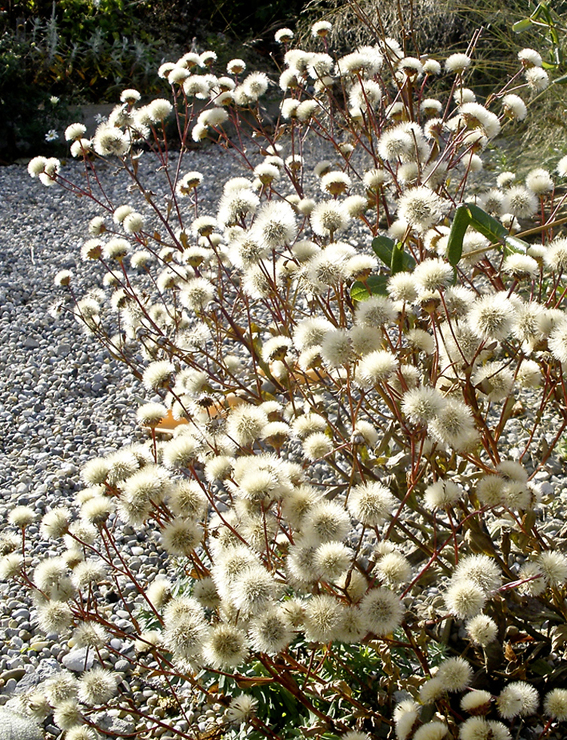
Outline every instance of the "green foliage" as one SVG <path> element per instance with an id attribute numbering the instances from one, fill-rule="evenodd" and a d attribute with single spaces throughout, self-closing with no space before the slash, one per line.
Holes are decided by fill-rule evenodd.
<path id="1" fill-rule="evenodd" d="M 540 39 L 548 44 L 548 59 L 544 61 L 544 67 L 556 71 L 565 71 L 565 57 L 564 42 L 567 26 L 562 19 L 567 9 L 567 3 L 563 2 L 557 3 L 555 8 L 551 7 L 551 3 L 541 2 L 536 5 L 530 2 L 530 15 L 523 19 L 513 24 L 512 30 L 518 34 L 531 31 L 539 35 Z M 563 74 L 561 78 L 556 79 L 554 84 L 567 82 L 567 75 Z"/>
<path id="2" fill-rule="evenodd" d="M 525 242 L 510 235 L 508 231 L 501 223 L 474 204 L 467 203 L 461 205 L 457 208 L 449 236 L 447 251 L 448 260 L 453 267 L 458 264 L 462 255 L 463 241 L 467 228 L 473 228 L 488 239 L 493 244 L 500 244 L 504 249 L 505 253 L 515 252 L 524 253 L 528 246 Z"/>
<path id="3" fill-rule="evenodd" d="M 18 156 L 23 156 L 33 150 L 47 155 L 62 154 L 57 145 L 45 141 L 45 134 L 52 129 L 58 129 L 70 123 L 76 115 L 75 111 L 48 90 L 36 86 L 30 70 L 33 64 L 33 49 L 27 43 L 14 38 L 11 34 L 5 33 L 0 36 L 0 162 L 8 163 Z"/>
<path id="4" fill-rule="evenodd" d="M 388 237 L 381 235 L 373 239 L 372 248 L 375 253 L 390 270 L 392 275 L 402 271 L 410 271 L 414 269 L 416 263 L 414 258 L 409 254 L 405 252 L 401 243 L 396 243 Z"/>
<path id="5" fill-rule="evenodd" d="M 99 102 L 117 97 L 117 93 L 125 87 L 138 87 L 147 92 L 158 89 L 153 73 L 161 58 L 163 42 L 138 27 L 136 16 L 138 3 L 119 0 L 102 0 L 98 7 L 88 0 L 65 0 L 49 6 L 50 16 L 42 2 L 16 2 L 9 13 L 5 13 L 0 22 L 0 160 L 8 162 L 33 150 L 48 154 L 59 154 L 55 144 L 45 145 L 44 138 L 49 129 L 62 129 L 73 118 L 68 113 L 68 105 L 85 102 Z M 56 107 L 49 102 L 54 96 L 62 100 Z"/>

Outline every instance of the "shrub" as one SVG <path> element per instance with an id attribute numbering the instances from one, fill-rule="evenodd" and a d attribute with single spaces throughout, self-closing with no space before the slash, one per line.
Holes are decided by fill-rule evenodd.
<path id="1" fill-rule="evenodd" d="M 102 102 L 107 94 L 113 100 L 124 87 L 138 86 L 150 93 L 160 88 L 154 82 L 152 72 L 161 60 L 163 41 L 154 39 L 153 33 L 139 26 L 136 14 L 139 9 L 137 3 L 117 3 L 111 0 L 97 4 L 76 0 L 50 4 L 48 10 L 39 4 L 14 3 L 0 17 L 0 159 L 6 163 L 33 153 L 61 154 L 66 151 L 55 144 L 41 144 L 48 132 L 62 131 L 76 116 L 76 112 L 70 113 L 69 107 L 86 102 Z"/>
<path id="2" fill-rule="evenodd" d="M 74 683 L 64 675 L 46 686 L 47 707 L 70 735 L 81 717 L 96 729 L 99 708 L 125 709 L 147 732 L 173 728 L 177 717 L 188 718 L 195 692 L 211 704 L 209 734 L 261 737 L 458 738 L 560 737 L 567 714 L 563 664 L 558 659 L 564 639 L 567 568 L 553 494 L 537 482 L 567 426 L 564 366 L 567 361 L 567 323 L 564 311 L 567 240 L 560 235 L 565 196 L 555 192 L 555 176 L 567 177 L 565 158 L 554 175 L 538 167 L 521 183 L 508 171 L 495 181 L 483 168 L 483 154 L 502 129 L 525 117 L 528 100 L 549 82 L 536 50 L 523 50 L 514 77 L 481 104 L 466 84 L 474 66 L 473 50 L 437 60 L 404 56 L 397 41 L 384 36 L 335 60 L 326 46 L 327 24 L 313 27 L 325 51 L 309 53 L 291 47 L 292 33 L 284 28 L 276 36 L 288 49 L 279 85 L 284 92 L 279 121 L 265 126 L 260 100 L 272 83 L 264 73 L 245 73 L 237 59 L 229 65 L 229 76 L 213 74 L 215 54 L 188 55 L 158 72 L 171 83 L 171 97 L 140 106 L 137 91 L 123 91 L 120 104 L 90 142 L 79 123 L 67 129 L 73 156 L 83 159 L 86 178 L 74 183 L 56 159 L 32 159 L 28 172 L 47 186 L 58 185 L 101 204 L 81 251 L 102 283 L 85 296 L 76 295 L 68 270 L 55 276 L 77 321 L 141 380 L 149 397 L 137 412 L 150 440 L 86 464 L 76 512 L 56 507 L 42 520 L 42 534 L 64 542 L 60 554 L 28 571 L 24 545 L 1 561 L 4 576 L 23 578 L 34 592 L 40 625 L 90 650 L 100 663 Z M 190 171 L 184 156 L 188 145 L 213 138 L 242 161 L 244 176 L 227 180 L 215 214 L 201 211 L 202 173 Z M 115 637 L 132 642 L 136 652 L 124 652 L 135 682 L 159 679 L 162 697 L 152 717 L 141 716 L 135 693 L 106 664 Z M 117 537 L 123 526 L 139 532 L 164 561 L 162 577 L 152 581 L 124 558 Z M 123 168 L 139 198 L 114 204 L 98 191 L 97 161 L 109 157 Z M 164 208 L 144 182 L 143 150 L 163 177 L 167 198 Z M 174 117 L 183 146 L 173 155 L 164 134 L 167 117 Z M 30 512 L 12 513 L 12 525 L 26 531 Z M 440 74 L 451 93 L 435 95 Z M 305 163 L 314 153 L 319 160 L 313 174 Z M 163 440 L 160 431 L 174 423 L 173 437 Z M 100 598 L 111 590 L 116 604 Z"/>

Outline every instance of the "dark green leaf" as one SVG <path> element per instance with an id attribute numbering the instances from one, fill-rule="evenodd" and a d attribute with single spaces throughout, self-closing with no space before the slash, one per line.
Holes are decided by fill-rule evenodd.
<path id="1" fill-rule="evenodd" d="M 394 275 L 399 272 L 405 271 L 404 260 L 404 248 L 402 243 L 397 243 L 394 247 L 392 252 L 390 268 L 391 270 L 391 275 Z"/>
<path id="2" fill-rule="evenodd" d="M 372 248 L 377 256 L 386 266 L 391 267 L 392 254 L 395 244 L 393 240 L 385 236 L 376 236 L 372 242 Z"/>
<path id="3" fill-rule="evenodd" d="M 388 295 L 386 288 L 388 279 L 387 275 L 371 275 L 366 281 L 366 285 L 359 281 L 356 281 L 351 287 L 350 293 L 353 300 L 360 301 L 366 300 L 373 295 Z"/>
<path id="4" fill-rule="evenodd" d="M 413 271 L 416 265 L 416 262 L 412 255 L 404 251 L 404 245 L 401 243 L 397 243 L 392 252 L 390 267 L 391 273 L 392 275 L 404 271 L 409 272 Z"/>
<path id="5" fill-rule="evenodd" d="M 508 235 L 508 231 L 501 223 L 474 204 L 467 204 L 467 208 L 470 214 L 470 225 L 487 238 L 493 243 L 502 243 Z"/>
<path id="6" fill-rule="evenodd" d="M 461 259 L 463 246 L 463 239 L 467 228 L 471 222 L 471 217 L 469 209 L 465 203 L 457 207 L 449 235 L 448 239 L 447 252 L 448 261 L 452 266 L 456 266 Z"/>
<path id="7" fill-rule="evenodd" d="M 508 230 L 498 221 L 474 204 L 468 204 L 467 206 L 471 216 L 471 226 L 485 236 L 493 243 L 499 243 L 503 245 L 508 252 L 516 252 L 525 253 L 529 245 L 522 240 L 509 234 Z"/>
<path id="8" fill-rule="evenodd" d="M 567 74 L 565 74 L 554 80 L 553 79 L 553 84 L 566 84 L 567 82 Z"/>
<path id="9" fill-rule="evenodd" d="M 551 673 L 553 669 L 548 662 L 543 659 L 538 659 L 530 663 L 530 669 L 535 673 L 542 676 Z"/>

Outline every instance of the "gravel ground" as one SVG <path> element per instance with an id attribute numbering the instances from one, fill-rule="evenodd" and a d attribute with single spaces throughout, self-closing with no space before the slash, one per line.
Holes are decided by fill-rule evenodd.
<path id="1" fill-rule="evenodd" d="M 86 336 L 71 316 L 51 317 L 49 309 L 63 291 L 53 285 L 53 276 L 64 267 L 73 270 L 73 284 L 79 297 L 95 284 L 91 266 L 80 261 L 79 247 L 88 236 L 87 222 L 100 211 L 88 198 L 79 199 L 57 187 L 48 189 L 29 177 L 25 167 L 16 165 L 0 169 L 0 307 L 0 530 L 5 530 L 8 512 L 16 505 L 30 505 L 38 514 L 38 523 L 27 528 L 31 567 L 52 552 L 53 546 L 41 537 L 38 525 L 42 515 L 54 506 L 72 502 L 75 492 L 83 487 L 79 475 L 82 465 L 93 456 L 106 454 L 143 437 L 136 427 L 135 412 L 144 393 L 132 378 L 128 369 L 107 355 L 96 342 Z M 28 592 L 13 581 L 0 583 L 0 705 L 13 705 L 14 696 L 57 669 L 54 658 L 71 664 L 77 657 L 66 642 L 60 644 L 56 635 L 44 636 L 37 627 Z M 183 170 L 200 170 L 205 176 L 200 198 L 216 202 L 222 190 L 222 184 L 236 168 L 231 156 L 206 151 L 188 154 Z M 145 543 L 142 549 L 135 532 L 126 528 L 119 541 L 130 561 L 148 570 L 159 570 L 159 557 Z M 124 182 L 109 163 L 101 166 L 103 182 L 115 206 L 125 203 Z M 12 739 L 7 708 L 0 710 L 0 740 Z M 81 165 L 71 161 L 61 172 L 76 182 L 81 176 Z M 158 194 L 162 183 L 148 161 L 148 186 Z M 59 736 L 60 730 L 53 725 L 47 725 L 47 737 Z M 144 699 L 152 701 L 153 690 L 144 688 Z M 119 733 L 129 728 L 114 726 Z"/>

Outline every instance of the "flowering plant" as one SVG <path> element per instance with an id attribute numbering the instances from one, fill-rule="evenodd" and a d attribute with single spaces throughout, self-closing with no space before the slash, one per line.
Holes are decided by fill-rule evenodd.
<path id="1" fill-rule="evenodd" d="M 564 310 L 567 239 L 557 236 L 565 202 L 548 170 L 533 169 L 522 183 L 505 171 L 492 183 L 482 157 L 500 130 L 527 116 L 525 98 L 549 83 L 536 50 L 520 51 L 517 75 L 481 104 L 466 85 L 475 46 L 443 61 L 408 55 L 389 37 L 335 60 L 326 45 L 329 23 L 316 23 L 320 53 L 293 48 L 290 29 L 277 32 L 286 55 L 278 86 L 284 95 L 276 125 L 265 122 L 261 100 L 273 82 L 235 58 L 224 76 L 214 75 L 215 53 L 188 54 L 158 71 L 170 85 L 173 103 L 161 98 L 140 106 L 137 91 L 125 90 L 120 104 L 90 140 L 80 123 L 66 129 L 72 155 L 84 161 L 85 180 L 73 183 L 56 159 L 35 158 L 28 170 L 46 186 L 58 185 L 96 201 L 101 209 L 81 250 L 103 281 L 86 296 L 76 296 L 70 271 L 55 276 L 84 330 L 131 367 L 150 395 L 136 413 L 150 440 L 86 464 L 76 513 L 62 506 L 46 514 L 41 530 L 65 544 L 61 554 L 27 570 L 24 545 L 2 559 L 3 575 L 24 578 L 34 591 L 39 621 L 46 631 L 68 634 L 98 662 L 78 679 L 67 673 L 50 680 L 41 696 L 23 697 L 29 711 L 49 712 L 71 740 L 95 737 L 100 707 L 120 707 L 156 736 L 174 727 L 178 737 L 198 737 L 200 732 L 256 737 L 457 738 L 559 737 L 567 712 L 562 653 L 565 634 L 567 558 L 548 526 L 556 511 L 552 489 L 542 476 L 566 427 L 567 322 Z M 214 212 L 203 211 L 203 174 L 187 167 L 188 144 L 211 138 L 235 155 L 248 175 L 229 178 Z M 161 564 L 157 577 L 132 567 L 119 546 L 123 527 L 140 533 Z M 130 180 L 128 204 L 110 198 L 97 175 L 97 161 L 112 156 Z M 131 687 L 158 679 L 166 707 L 142 710 Z M 131 679 L 107 667 L 116 638 L 131 645 L 124 653 Z M 144 181 L 144 160 L 163 175 L 164 205 Z M 192 725 L 195 695 L 212 706 L 205 728 Z M 174 117 L 182 148 L 172 153 L 164 130 L 167 118 Z M 33 513 L 19 509 L 10 520 L 24 532 Z M 559 177 L 567 176 L 566 157 L 556 166 Z M 100 599 L 111 592 L 117 604 Z"/>

